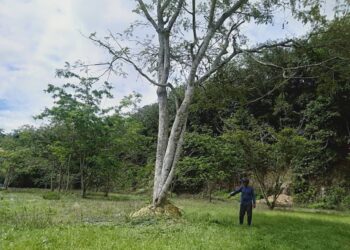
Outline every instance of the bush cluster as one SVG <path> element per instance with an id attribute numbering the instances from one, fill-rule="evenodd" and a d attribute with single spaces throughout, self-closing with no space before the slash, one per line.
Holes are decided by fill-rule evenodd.
<path id="1" fill-rule="evenodd" d="M 59 193 L 53 192 L 49 192 L 42 195 L 43 199 L 48 200 L 60 200 L 60 198 L 61 198 Z"/>

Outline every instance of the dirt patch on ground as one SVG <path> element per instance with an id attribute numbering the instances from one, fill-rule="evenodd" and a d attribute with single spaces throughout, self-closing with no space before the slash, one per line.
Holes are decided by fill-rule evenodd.
<path id="1" fill-rule="evenodd" d="M 281 194 L 277 199 L 276 204 L 277 207 L 291 207 L 293 204 L 293 197 L 285 194 Z M 260 199 L 262 200 L 258 200 L 257 203 L 263 204 L 267 204 L 266 203 L 265 199 Z M 272 202 L 273 200 L 273 196 L 269 196 L 268 198 L 269 202 Z"/>
<path id="2" fill-rule="evenodd" d="M 163 206 L 154 208 L 151 204 L 150 206 L 144 207 L 137 211 L 131 214 L 131 217 L 135 218 L 140 217 L 160 216 L 164 216 L 173 217 L 178 218 L 176 217 L 181 217 L 181 213 L 180 209 L 171 203 L 168 203 Z"/>

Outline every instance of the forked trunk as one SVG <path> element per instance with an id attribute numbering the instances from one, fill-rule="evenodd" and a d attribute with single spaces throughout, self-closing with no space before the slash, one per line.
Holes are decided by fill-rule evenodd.
<path id="1" fill-rule="evenodd" d="M 190 85 L 186 90 L 184 99 L 176 114 L 169 137 L 164 132 L 168 130 L 164 126 L 167 122 L 167 112 L 165 108 L 166 104 L 162 103 L 163 99 L 159 100 L 159 126 L 157 150 L 157 154 L 155 170 L 154 188 L 153 197 L 153 206 L 156 207 L 162 206 L 166 202 L 167 194 L 175 174 L 176 165 L 180 156 L 185 132 L 188 114 L 188 109 L 192 99 L 194 89 Z"/>
<path id="2" fill-rule="evenodd" d="M 158 135 L 157 142 L 157 147 L 155 167 L 154 183 L 153 194 L 153 205 L 156 206 L 159 201 L 158 193 L 160 186 L 162 167 L 168 139 L 168 128 L 169 126 L 168 121 L 167 92 L 165 87 L 158 87 L 157 92 L 158 97 L 159 113 Z"/>

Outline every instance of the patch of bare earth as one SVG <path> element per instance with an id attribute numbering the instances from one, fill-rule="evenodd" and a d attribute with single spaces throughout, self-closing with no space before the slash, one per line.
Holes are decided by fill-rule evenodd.
<path id="1" fill-rule="evenodd" d="M 281 194 L 277 199 L 276 204 L 277 207 L 291 207 L 293 204 L 293 197 L 285 194 Z M 260 199 L 262 200 L 258 200 L 257 203 L 266 204 L 266 200 L 264 199 Z M 272 202 L 273 200 L 273 196 L 269 196 L 268 198 L 269 202 Z"/>

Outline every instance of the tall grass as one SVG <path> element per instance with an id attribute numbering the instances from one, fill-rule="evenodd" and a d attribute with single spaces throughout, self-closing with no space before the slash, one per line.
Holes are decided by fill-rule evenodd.
<path id="1" fill-rule="evenodd" d="M 34 192 L 8 192 L 1 194 L 4 198 L 0 202 L 0 249 L 172 249 L 301 249 L 349 249 L 350 243 L 350 217 L 348 213 L 338 213 L 328 214 L 319 212 L 315 213 L 307 211 L 269 211 L 263 208 L 259 208 L 254 211 L 252 227 L 238 225 L 237 210 L 238 206 L 237 202 L 216 201 L 212 203 L 201 200 L 175 198 L 174 203 L 180 207 L 183 212 L 183 217 L 179 219 L 155 218 L 131 218 L 129 214 L 147 204 L 148 197 L 142 196 L 112 194 L 113 198 L 107 199 L 98 194 L 91 195 L 88 199 L 80 199 L 76 194 L 62 195 L 60 200 L 46 200 L 42 198 L 42 191 Z"/>

